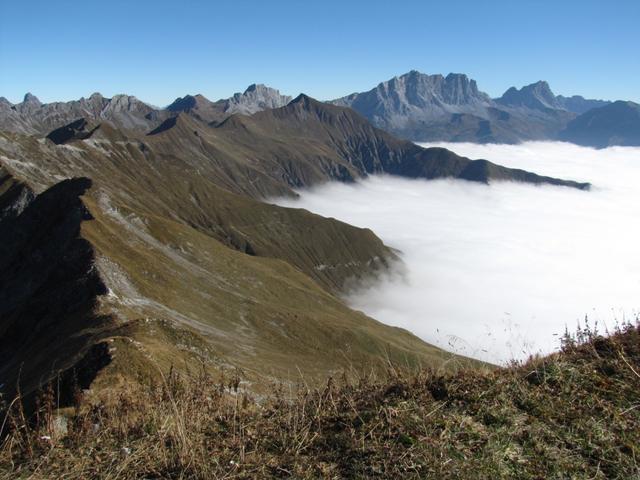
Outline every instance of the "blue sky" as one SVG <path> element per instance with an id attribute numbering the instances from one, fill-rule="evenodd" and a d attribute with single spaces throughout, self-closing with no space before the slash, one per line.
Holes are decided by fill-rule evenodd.
<path id="1" fill-rule="evenodd" d="M 293 96 L 301 91 L 320 99 L 334 98 L 356 91 L 368 90 L 381 81 L 414 69 L 427 73 L 465 73 L 478 81 L 479 88 L 496 97 L 513 84 L 518 87 L 542 79 L 547 80 L 556 94 L 579 94 L 589 97 L 640 101 L 640 1 L 481 1 L 298 1 L 155 0 L 72 1 L 0 0 L 0 94 L 17 103 L 28 90 L 44 101 L 70 100 L 99 91 L 107 96 L 127 92 L 155 105 L 164 105 L 186 93 L 201 93 L 213 100 L 231 95 L 252 83 L 265 83 Z"/>

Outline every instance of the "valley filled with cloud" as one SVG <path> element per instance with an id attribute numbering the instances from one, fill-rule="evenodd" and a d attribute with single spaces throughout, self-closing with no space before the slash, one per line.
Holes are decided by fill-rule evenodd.
<path id="1" fill-rule="evenodd" d="M 530 354 L 555 350 L 566 327 L 572 330 L 587 317 L 592 326 L 596 321 L 601 331 L 635 315 L 640 303 L 640 260 L 637 256 L 640 215 L 640 148 L 616 147 L 598 150 L 563 143 L 533 142 L 516 145 L 485 145 L 458 143 L 423 145 L 441 146 L 473 159 L 483 158 L 508 167 L 521 168 L 544 175 L 593 183 L 591 191 L 503 182 L 484 185 L 458 180 L 412 180 L 377 175 L 356 184 L 331 183 L 301 192 L 300 200 L 276 200 L 279 204 L 305 209 L 362 227 L 370 228 L 388 245 L 400 251 L 403 264 L 373 283 L 359 286 L 347 297 L 350 305 L 387 324 L 404 327 L 429 342 L 456 352 L 495 362 L 526 358 Z"/>

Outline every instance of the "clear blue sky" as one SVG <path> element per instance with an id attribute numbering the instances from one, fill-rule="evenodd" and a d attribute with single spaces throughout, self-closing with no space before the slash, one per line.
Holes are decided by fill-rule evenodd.
<path id="1" fill-rule="evenodd" d="M 293 96 L 301 91 L 323 100 L 371 88 L 381 81 L 414 69 L 427 73 L 465 73 L 477 80 L 480 88 L 495 97 L 512 85 L 520 86 L 545 78 L 557 94 L 580 94 L 589 97 L 640 100 L 640 0 L 472 1 L 333 1 L 152 0 L 68 1 L 0 0 L 0 94 L 17 103 L 28 90 L 46 101 L 75 99 L 99 91 L 108 96 L 125 92 L 161 106 L 186 93 L 201 93 L 214 100 L 244 89 L 249 83 L 265 83 Z"/>

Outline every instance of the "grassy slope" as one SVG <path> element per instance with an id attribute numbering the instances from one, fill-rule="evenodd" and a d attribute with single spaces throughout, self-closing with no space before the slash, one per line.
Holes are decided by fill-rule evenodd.
<path id="1" fill-rule="evenodd" d="M 239 367 L 257 392 L 272 378 L 291 379 L 303 378 L 313 384 L 338 370 L 352 368 L 357 371 L 381 370 L 389 360 L 408 366 L 435 365 L 448 369 L 466 361 L 431 346 L 403 330 L 386 326 L 350 309 L 328 290 L 339 288 L 340 277 L 350 275 L 349 269 L 315 269 L 313 265 L 349 260 L 353 272 L 371 272 L 373 258 L 388 251 L 371 232 L 298 210 L 270 206 L 214 189 L 207 193 L 226 200 L 218 208 L 228 209 L 228 223 L 238 222 L 237 231 L 260 236 L 254 247 L 257 253 L 278 248 L 289 261 L 247 254 L 229 247 L 201 229 L 188 226 L 186 222 L 125 207 L 108 197 L 115 187 L 105 182 L 91 187 L 81 199 L 92 216 L 84 215 L 75 188 L 63 195 L 52 194 L 61 184 L 39 196 L 27 212 L 20 235 L 12 235 L 13 227 L 2 230 L 11 240 L 7 266 L 3 255 L 1 280 L 21 295 L 17 298 L 9 288 L 0 299 L 0 306 L 10 312 L 2 324 L 1 352 L 4 362 L 0 371 L 4 385 L 13 387 L 19 378 L 23 393 L 33 392 L 37 385 L 83 361 L 97 343 L 110 350 L 107 369 L 99 375 L 96 391 L 123 382 L 157 376 L 158 369 L 176 365 L 181 369 L 203 365 L 210 371 Z M 86 377 L 80 386 L 87 389 L 94 378 L 78 365 L 66 375 Z M 316 282 L 302 271 L 318 272 Z M 25 263 L 24 257 L 41 260 Z M 344 245 L 342 251 L 329 248 Z"/>
<path id="2" fill-rule="evenodd" d="M 52 429 L 52 400 L 44 403 L 38 427 L 31 429 L 22 424 L 17 413 L 9 423 L 17 427 L 1 447 L 0 464 L 7 478 L 22 476 L 78 478 L 210 478 L 226 476 L 237 478 L 441 478 L 524 479 L 561 478 L 629 479 L 640 476 L 638 461 L 640 438 L 640 412 L 637 393 L 640 388 L 640 329 L 630 324 L 609 338 L 586 335 L 583 343 L 568 343 L 562 352 L 521 365 L 485 373 L 463 371 L 446 376 L 427 371 L 413 375 L 392 372 L 387 379 L 363 378 L 356 384 L 333 380 L 317 391 L 301 387 L 291 401 L 278 386 L 258 405 L 237 387 L 236 377 L 215 379 L 203 374 L 188 378 L 170 375 L 157 385 L 122 393 L 117 402 L 99 403 L 72 416 L 67 434 Z"/>
<path id="3" fill-rule="evenodd" d="M 247 255 L 229 248 L 209 236 L 178 222 L 155 216 L 140 217 L 131 211 L 121 210 L 104 214 L 89 197 L 86 202 L 96 221 L 83 223 L 83 234 L 94 246 L 99 257 L 98 267 L 112 293 L 103 303 L 103 307 L 126 319 L 150 319 L 171 321 L 179 327 L 193 331 L 209 345 L 212 355 L 204 355 L 202 360 L 237 366 L 255 377 L 296 378 L 302 374 L 315 381 L 339 369 L 353 366 L 360 370 L 383 368 L 387 359 L 406 365 L 442 365 L 446 362 L 459 362 L 456 357 L 430 346 L 403 330 L 386 326 L 350 309 L 308 277 L 284 261 Z M 170 358 L 161 365 L 168 368 Z"/>
<path id="4" fill-rule="evenodd" d="M 141 216 L 152 215 L 175 220 L 199 230 L 233 248 L 260 256 L 279 258 L 289 262 L 333 292 L 338 291 L 347 279 L 369 274 L 377 267 L 383 267 L 396 256 L 369 230 L 358 228 L 299 209 L 288 209 L 263 203 L 243 195 L 235 194 L 220 187 L 218 183 L 223 176 L 219 173 L 216 161 L 203 154 L 188 155 L 187 149 L 180 157 L 166 153 L 181 148 L 180 137 L 172 133 L 159 144 L 153 143 L 141 148 L 138 141 L 123 141 L 77 142 L 70 146 L 54 146 L 30 137 L 0 133 L 0 155 L 5 154 L 4 162 L 41 191 L 57 178 L 84 176 L 93 179 L 95 196 L 136 210 Z M 241 184 L 247 180 L 235 180 Z"/>

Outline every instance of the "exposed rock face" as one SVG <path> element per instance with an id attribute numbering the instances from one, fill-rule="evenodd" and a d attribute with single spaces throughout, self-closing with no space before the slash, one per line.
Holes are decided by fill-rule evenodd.
<path id="1" fill-rule="evenodd" d="M 594 108 L 597 108 L 611 104 L 612 102 L 605 100 L 585 99 L 584 97 L 576 95 L 569 97 L 565 97 L 559 94 L 556 98 L 565 110 L 575 113 L 579 115 L 588 111 Z"/>
<path id="2" fill-rule="evenodd" d="M 572 113 L 581 114 L 591 109 L 607 105 L 612 102 L 602 100 L 586 99 L 581 96 L 577 96 L 565 97 L 561 95 L 557 96 L 552 92 L 547 82 L 543 81 L 539 81 L 533 84 L 525 86 L 518 90 L 514 86 L 507 90 L 496 102 L 502 105 L 512 107 L 524 107 L 535 110 L 565 110 Z"/>
<path id="3" fill-rule="evenodd" d="M 618 101 L 608 105 L 590 110 L 577 117 L 567 125 L 566 129 L 560 133 L 559 139 L 582 145 L 600 148 L 616 145 L 627 146 L 640 146 L 640 105 L 633 102 Z"/>
<path id="4" fill-rule="evenodd" d="M 293 98 L 286 95 L 281 95 L 279 91 L 261 84 L 252 84 L 242 93 L 237 93 L 225 101 L 225 106 L 224 110 L 226 114 L 242 113 L 240 114 L 250 115 L 260 111 L 281 107 L 289 103 Z"/>
<path id="5" fill-rule="evenodd" d="M 376 126 L 402 137 L 416 141 L 469 141 L 483 143 L 515 143 L 526 140 L 556 139 L 558 134 L 575 115 L 595 106 L 600 105 L 602 101 L 584 99 L 580 97 L 556 97 L 546 82 L 542 81 L 518 89 L 511 87 L 501 98 L 493 100 L 486 94 L 478 90 L 476 82 L 461 74 L 437 75 L 427 75 L 413 71 L 382 83 L 368 92 L 357 93 L 329 102 L 334 104 L 351 107 L 366 117 Z"/>
<path id="6" fill-rule="evenodd" d="M 281 95 L 279 91 L 261 84 L 253 84 L 242 93 L 236 93 L 232 97 L 212 102 L 202 95 L 188 95 L 176 99 L 172 104 L 167 107 L 168 111 L 177 113 L 182 112 L 187 113 L 203 121 L 216 124 L 235 113 L 250 115 L 263 110 L 282 107 L 291 101 L 291 96 Z"/>
<path id="7" fill-rule="evenodd" d="M 125 95 L 117 95 L 110 99 L 104 97 L 98 93 L 94 93 L 88 98 L 67 102 L 58 102 L 43 104 L 35 97 L 30 94 L 25 95 L 24 101 L 9 108 L 0 106 L 0 130 L 12 131 L 20 133 L 46 135 L 53 130 L 68 124 L 80 118 L 84 118 L 90 121 L 109 121 L 119 128 L 141 131 L 145 131 L 156 125 L 166 113 L 158 111 L 134 97 Z"/>
<path id="8" fill-rule="evenodd" d="M 547 82 L 541 81 L 519 88 L 511 87 L 500 98 L 492 99 L 478 88 L 477 83 L 463 74 L 428 75 L 413 71 L 380 84 L 368 92 L 352 94 L 327 103 L 353 108 L 379 128 L 412 141 L 467 141 L 483 143 L 516 143 L 528 140 L 555 140 L 573 118 L 594 108 L 609 105 L 608 101 L 586 99 L 579 96 L 566 97 L 554 95 Z M 199 120 L 216 126 L 233 114 L 253 115 L 258 112 L 286 106 L 292 98 L 262 84 L 253 84 L 243 92 L 214 102 L 199 94 L 180 97 L 165 109 L 156 109 L 131 96 L 117 95 L 110 99 L 96 93 L 76 101 L 42 104 L 33 94 L 27 93 L 22 102 L 15 105 L 0 96 L 0 130 L 31 134 L 45 135 L 80 118 L 92 123 L 108 122 L 117 128 L 144 133 L 154 130 L 166 119 L 179 113 L 185 113 Z"/>
<path id="9" fill-rule="evenodd" d="M 336 105 L 346 106 L 354 109 L 367 118 L 377 127 L 396 133 L 412 129 L 418 124 L 430 121 L 453 114 L 485 114 L 486 110 L 492 103 L 489 96 L 479 91 L 475 81 L 462 74 L 450 74 L 446 77 L 439 75 L 425 75 L 414 70 L 409 73 L 382 83 L 372 90 L 361 94 L 356 93 L 331 102 Z"/>
<path id="10" fill-rule="evenodd" d="M 507 90 L 500 98 L 496 99 L 496 102 L 502 105 L 513 107 L 524 107 L 537 110 L 542 110 L 551 109 L 556 110 L 563 109 L 563 105 L 558 100 L 551 90 L 547 82 L 542 81 L 537 82 L 523 87 L 519 90 L 513 87 Z"/>

